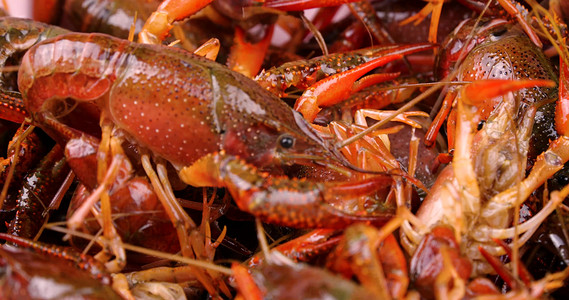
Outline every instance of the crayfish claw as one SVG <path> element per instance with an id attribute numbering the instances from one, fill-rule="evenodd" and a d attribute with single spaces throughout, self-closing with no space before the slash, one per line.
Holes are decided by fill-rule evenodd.
<path id="1" fill-rule="evenodd" d="M 220 167 L 220 175 L 226 187 L 241 210 L 251 213 L 265 221 L 292 227 L 307 228 L 321 227 L 326 228 L 342 228 L 347 225 L 358 222 L 381 225 L 391 219 L 392 214 L 387 212 L 373 213 L 354 213 L 335 207 L 331 202 L 339 195 L 354 197 L 365 195 L 378 190 L 379 187 L 386 186 L 393 180 L 388 176 L 374 176 L 370 178 L 350 183 L 319 183 L 285 177 L 268 177 L 268 173 L 260 173 L 253 167 L 238 159 L 228 159 L 223 161 Z"/>

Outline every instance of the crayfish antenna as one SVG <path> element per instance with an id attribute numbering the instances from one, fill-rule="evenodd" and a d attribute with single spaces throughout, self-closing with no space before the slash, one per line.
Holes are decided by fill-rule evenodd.
<path id="1" fill-rule="evenodd" d="M 312 21 L 305 16 L 304 12 L 300 12 L 300 17 L 303 22 L 308 28 L 312 33 L 320 48 L 322 52 L 325 56 L 329 55 L 329 53 L 327 45 L 321 33 L 320 32 L 312 22 Z"/>
<path id="2" fill-rule="evenodd" d="M 266 238 L 264 229 L 262 225 L 262 223 L 259 218 L 256 218 L 256 222 L 257 236 L 261 248 L 264 255 L 266 259 L 269 259 L 270 255 L 269 246 Z"/>

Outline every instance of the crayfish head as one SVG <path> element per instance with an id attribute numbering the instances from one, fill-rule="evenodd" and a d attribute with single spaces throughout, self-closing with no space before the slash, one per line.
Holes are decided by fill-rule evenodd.
<path id="1" fill-rule="evenodd" d="M 461 63 L 474 48 L 485 41 L 492 39 L 506 31 L 511 27 L 507 20 L 501 19 L 483 19 L 478 22 L 476 19 L 466 19 L 458 25 L 456 29 L 445 39 L 441 45 L 439 54 L 437 55 L 435 63 L 436 67 L 435 71 L 438 78 L 443 78 L 452 73 L 457 63 Z"/>
<path id="2" fill-rule="evenodd" d="M 216 101 L 214 119 L 219 120 L 215 129 L 219 138 L 219 148 L 229 155 L 236 156 L 259 169 L 273 174 L 284 173 L 289 166 L 296 165 L 318 166 L 327 165 L 346 166 L 343 157 L 338 150 L 331 147 L 331 143 L 323 138 L 301 114 L 293 110 L 284 102 L 264 89 L 260 85 L 241 75 L 221 68 L 215 70 L 215 82 L 217 83 L 220 97 Z"/>
<path id="3" fill-rule="evenodd" d="M 347 163 L 341 153 L 334 148 L 329 141 L 323 139 L 299 113 L 293 111 L 292 122 L 280 122 L 274 119 L 261 121 L 254 124 L 250 124 L 245 128 L 238 128 L 226 131 L 222 142 L 226 153 L 240 157 L 249 163 L 264 171 L 275 173 L 282 173 L 291 166 L 300 165 L 320 168 L 325 167 L 336 166 L 340 169 Z"/>
<path id="4" fill-rule="evenodd" d="M 319 175 L 323 169 L 327 173 L 350 177 L 353 171 L 364 171 L 351 164 L 338 149 L 330 139 L 325 139 L 299 114 L 295 112 L 296 125 L 299 127 L 295 136 L 290 132 L 284 133 L 279 136 L 277 140 L 277 146 L 274 159 L 281 165 L 288 165 L 297 164 L 312 167 L 314 167 Z M 313 176 L 314 174 L 308 175 Z"/>

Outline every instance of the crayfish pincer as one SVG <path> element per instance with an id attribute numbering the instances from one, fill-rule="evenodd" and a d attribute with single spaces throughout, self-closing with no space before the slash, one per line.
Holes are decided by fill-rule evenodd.
<path id="1" fill-rule="evenodd" d="M 22 61 L 18 78 L 18 84 L 27 108 L 35 123 L 54 136 L 62 131 L 81 134 L 72 124 L 64 124 L 56 108 L 69 97 L 81 103 L 95 104 L 101 112 L 101 124 L 112 124 L 113 138 L 126 140 L 151 153 L 159 162 L 165 159 L 175 167 L 184 182 L 196 186 L 232 186 L 229 190 L 241 209 L 252 211 L 263 209 L 266 213 L 259 213 L 264 219 L 295 227 L 309 227 L 317 224 L 324 227 L 336 227 L 357 221 L 380 224 L 391 216 L 387 213 L 350 213 L 326 204 L 316 220 L 294 217 L 312 209 L 319 210 L 328 197 L 347 196 L 359 196 L 391 183 L 391 178 L 383 175 L 362 181 L 339 183 L 335 188 L 336 195 L 324 191 L 325 185 L 308 182 L 298 183 L 296 179 L 267 177 L 264 172 L 282 174 L 282 165 L 300 164 L 314 166 L 334 166 L 348 170 L 346 161 L 328 140 L 324 140 L 299 114 L 253 81 L 217 63 L 181 50 L 163 46 L 138 44 L 101 34 L 86 34 L 72 33 L 39 43 L 28 51 Z M 171 192 L 163 164 L 157 162 L 158 176 L 154 171 L 147 156 L 143 155 L 142 160 L 153 186 L 177 229 L 179 238 L 194 226 Z M 250 201 L 250 197 L 258 198 L 257 187 L 261 187 L 268 201 L 278 199 L 278 209 L 271 209 L 271 202 Z M 287 211 L 285 198 L 298 186 L 295 197 L 303 197 L 302 205 L 294 204 Z M 65 113 L 72 113 L 73 106 L 68 106 Z M 243 190 L 254 185 L 255 191 Z M 262 185 L 257 180 L 266 180 Z M 236 164 L 247 165 L 240 168 Z"/>

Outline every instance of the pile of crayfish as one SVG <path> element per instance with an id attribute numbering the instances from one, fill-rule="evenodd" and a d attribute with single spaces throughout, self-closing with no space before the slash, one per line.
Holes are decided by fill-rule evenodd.
<path id="1" fill-rule="evenodd" d="M 352 0 L 225 0 L 49 1 L 35 0 L 33 19 L 11 18 L 9 5 L 0 21 L 0 146 L 3 150 L 0 169 L 0 240 L 0 299 L 188 299 L 379 299 L 562 298 L 569 293 L 569 162 L 569 5 L 567 1 L 461 0 L 356 1 Z"/>

